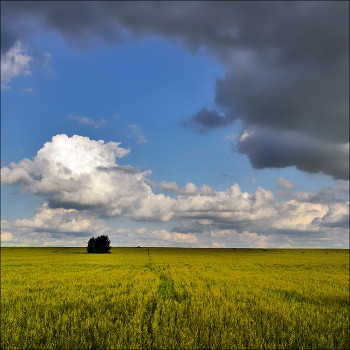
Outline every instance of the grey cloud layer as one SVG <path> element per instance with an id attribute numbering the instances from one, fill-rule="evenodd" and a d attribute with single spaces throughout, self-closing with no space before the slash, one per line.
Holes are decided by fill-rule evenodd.
<path id="1" fill-rule="evenodd" d="M 235 120 L 240 119 L 244 128 L 267 128 L 274 138 L 267 147 L 266 143 L 251 143 L 249 151 L 243 146 L 237 149 L 248 155 L 254 166 L 258 168 L 296 166 L 301 170 L 313 173 L 321 171 L 336 178 L 347 179 L 349 175 L 348 162 L 341 154 L 340 158 L 333 162 L 334 148 L 349 141 L 349 2 L 269 2 L 41 2 L 2 2 L 2 42 L 2 55 L 38 26 L 46 30 L 58 31 L 65 39 L 77 45 L 85 45 L 97 38 L 116 44 L 122 40 L 149 35 L 162 36 L 195 52 L 200 47 L 205 47 L 209 53 L 220 59 L 227 69 L 226 77 L 217 81 L 215 99 L 217 110 L 203 109 L 191 118 L 203 131 L 232 124 Z M 313 142 L 303 144 L 314 165 L 308 167 L 304 156 L 295 151 L 295 144 L 291 145 L 293 155 L 287 154 L 288 162 L 279 155 L 271 156 L 264 155 L 257 165 L 256 159 L 261 157 L 261 149 L 279 148 L 281 139 L 278 135 L 292 130 L 325 145 L 320 150 L 314 147 Z M 340 169 L 339 163 L 344 161 L 345 165 Z"/>

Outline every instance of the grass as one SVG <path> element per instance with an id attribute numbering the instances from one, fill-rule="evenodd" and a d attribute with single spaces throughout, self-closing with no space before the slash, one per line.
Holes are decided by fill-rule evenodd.
<path id="1" fill-rule="evenodd" d="M 349 250 L 204 249 L 150 248 L 148 253 L 147 248 L 112 248 L 111 254 L 87 254 L 85 248 L 1 248 L 1 349 L 346 349 L 350 348 L 349 335 Z"/>

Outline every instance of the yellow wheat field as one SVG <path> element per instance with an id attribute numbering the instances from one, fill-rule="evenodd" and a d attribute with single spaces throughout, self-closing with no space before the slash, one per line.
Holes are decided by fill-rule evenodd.
<path id="1" fill-rule="evenodd" d="M 112 248 L 111 254 L 87 254 L 85 248 L 1 248 L 1 349 L 345 349 L 349 348 L 349 250 L 205 249 L 150 248 Z"/>

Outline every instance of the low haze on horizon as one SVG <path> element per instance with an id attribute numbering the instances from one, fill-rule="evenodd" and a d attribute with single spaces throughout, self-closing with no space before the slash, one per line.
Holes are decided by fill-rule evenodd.
<path id="1" fill-rule="evenodd" d="M 112 246 L 134 246 L 238 248 L 349 248 L 349 2 L 324 2 L 200 2 L 17 2 L 1 1 L 1 246 L 86 246 L 89 238 L 103 234 L 110 237 Z"/>

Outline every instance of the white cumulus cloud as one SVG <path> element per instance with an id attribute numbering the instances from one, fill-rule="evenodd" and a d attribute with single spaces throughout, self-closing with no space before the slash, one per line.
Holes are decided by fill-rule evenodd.
<path id="1" fill-rule="evenodd" d="M 278 201 L 272 193 L 259 186 L 254 193 L 242 192 L 238 184 L 233 185 L 225 191 L 216 191 L 204 184 L 198 189 L 194 183 L 189 182 L 185 187 L 181 188 L 174 182 L 161 181 L 157 186 L 165 191 L 172 191 L 178 194 L 176 198 L 154 193 L 147 177 L 152 171 L 143 171 L 129 165 L 119 165 L 116 159 L 125 157 L 131 150 L 120 147 L 120 143 L 99 141 L 76 135 L 69 137 L 63 134 L 55 136 L 41 148 L 33 159 L 24 159 L 17 163 L 11 163 L 1 169 L 1 182 L 6 185 L 18 185 L 36 195 L 44 196 L 45 200 L 43 205 L 32 219 L 18 219 L 11 223 L 6 222 L 2 223 L 4 241 L 16 242 L 17 237 L 28 237 L 21 243 L 36 244 L 35 242 L 58 242 L 57 234 L 70 234 L 72 242 L 87 233 L 106 232 L 109 228 L 102 220 L 106 217 L 124 217 L 139 221 L 153 221 L 166 222 L 173 220 L 176 226 L 169 232 L 165 230 L 125 232 L 121 233 L 129 237 L 125 244 L 132 242 L 132 237 L 137 236 L 141 245 L 149 240 L 156 244 L 198 244 L 212 244 L 204 238 L 196 242 L 199 236 L 211 233 L 211 237 L 222 247 L 221 239 L 232 241 L 232 245 L 245 239 L 261 246 L 290 244 L 296 236 L 305 238 L 310 235 L 333 242 L 346 239 L 349 223 L 349 203 L 343 198 L 349 187 L 348 181 L 339 180 L 334 187 L 325 188 L 316 193 L 302 192 L 284 194 L 290 199 L 285 201 Z M 285 189 L 292 189 L 295 184 L 280 177 L 275 183 Z"/>
<path id="2" fill-rule="evenodd" d="M 198 190 L 195 184 L 191 183 L 187 183 L 185 187 L 180 190 L 179 193 L 182 195 L 194 195 L 198 194 Z"/>
<path id="3" fill-rule="evenodd" d="M 31 219 L 19 219 L 14 221 L 14 223 L 17 227 L 24 228 L 28 228 L 37 231 L 69 233 L 90 234 L 103 234 L 111 229 L 100 219 L 99 219 L 85 211 L 78 211 L 74 209 L 67 209 L 59 208 L 53 209 L 49 207 L 47 202 L 44 202 L 41 208 L 39 208 L 37 214 Z"/>
<path id="4" fill-rule="evenodd" d="M 188 218 L 209 219 L 219 222 L 230 222 L 255 221 L 277 215 L 277 211 L 273 206 L 276 200 L 271 191 L 267 191 L 259 186 L 255 194 L 251 195 L 246 192 L 242 193 L 238 184 L 234 184 L 225 192 L 221 191 L 208 195 L 179 196 L 176 202 L 174 209 L 178 217 L 179 216 Z"/>
<path id="5" fill-rule="evenodd" d="M 75 135 L 71 137 L 63 134 L 54 136 L 51 142 L 45 143 L 44 147 L 38 151 L 37 156 L 32 160 L 24 159 L 17 164 L 13 163 L 1 169 L 1 178 L 2 184 L 14 185 L 19 184 L 37 195 L 48 196 L 48 200 L 51 207 L 59 207 L 67 209 L 89 209 L 97 211 L 102 215 L 111 216 L 127 216 L 140 220 L 155 220 L 160 221 L 169 220 L 172 215 L 171 208 L 174 200 L 161 194 L 155 195 L 149 185 L 144 181 L 151 171 L 134 172 L 118 166 L 116 159 L 126 156 L 130 151 L 119 146 L 120 143 L 91 140 L 87 137 Z"/>

